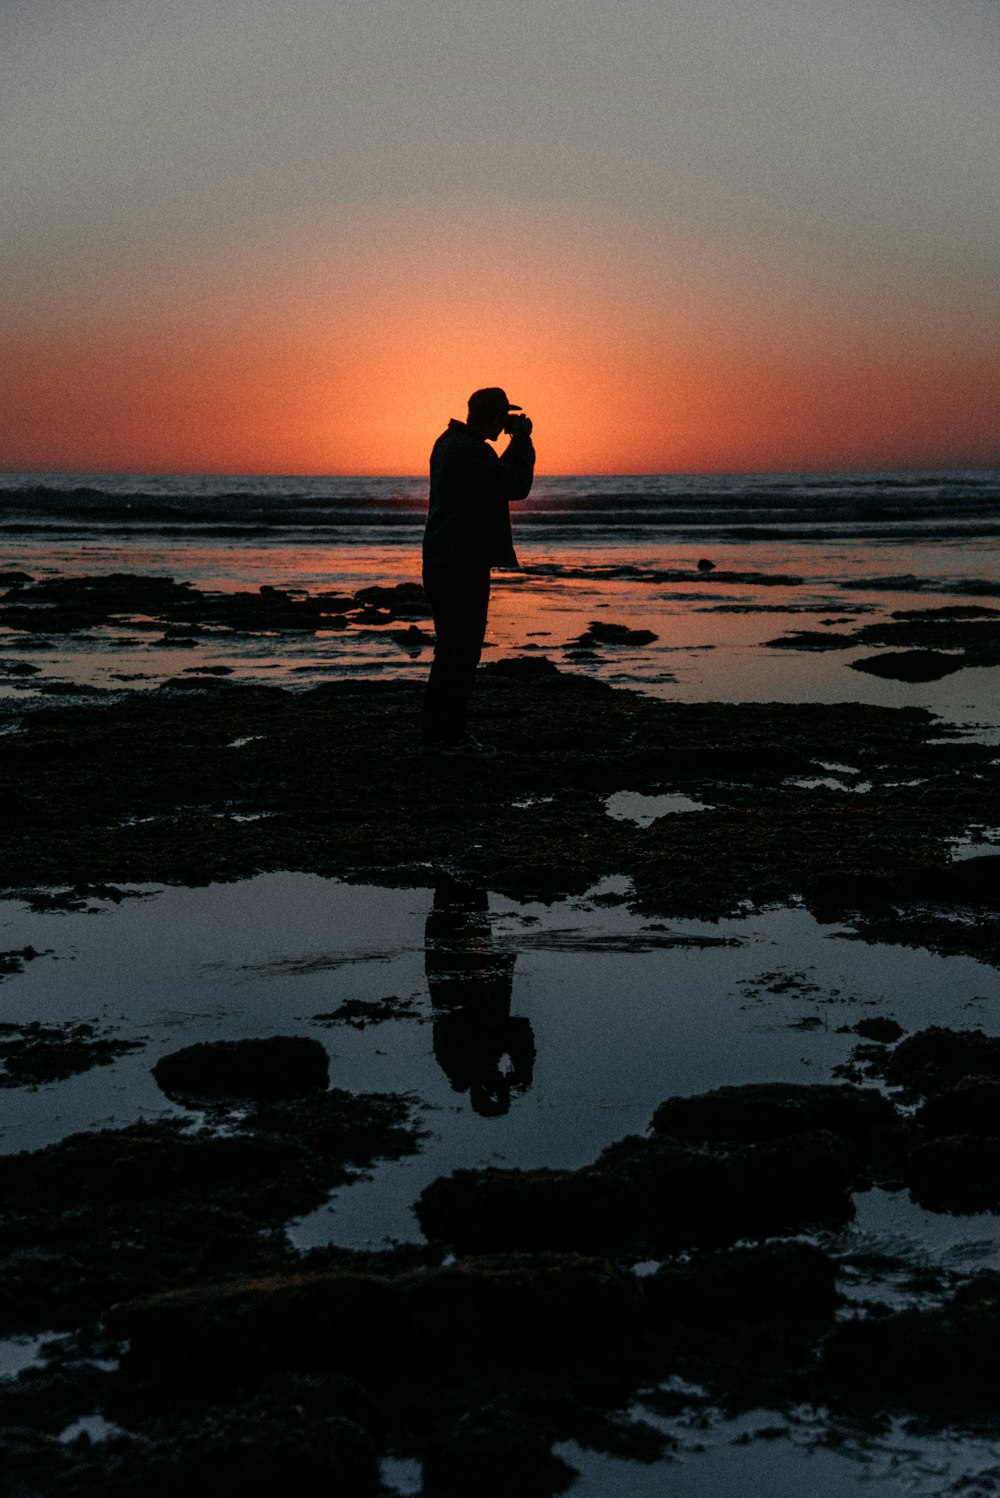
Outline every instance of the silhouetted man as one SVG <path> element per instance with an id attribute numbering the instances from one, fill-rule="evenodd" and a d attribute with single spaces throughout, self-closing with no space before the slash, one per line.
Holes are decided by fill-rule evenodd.
<path id="1" fill-rule="evenodd" d="M 485 635 L 490 591 L 491 567 L 516 568 L 508 504 L 525 498 L 532 486 L 535 455 L 530 435 L 532 424 L 497 386 L 478 390 L 469 398 L 467 422 L 452 419 L 431 453 L 429 510 L 423 544 L 423 581 L 434 619 L 436 642 L 424 703 L 422 752 L 473 758 L 490 757 L 495 751 L 479 743 L 467 730 L 467 712 Z M 510 443 L 501 456 L 489 445 L 504 431 L 510 434 Z"/>

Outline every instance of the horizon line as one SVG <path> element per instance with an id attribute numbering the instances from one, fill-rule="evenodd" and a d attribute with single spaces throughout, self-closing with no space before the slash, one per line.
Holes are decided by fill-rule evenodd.
<path id="1" fill-rule="evenodd" d="M 857 467 L 822 466 L 806 468 L 727 468 L 622 470 L 612 469 L 578 470 L 536 470 L 535 478 L 569 478 L 738 477 L 743 478 L 821 475 L 865 476 L 879 474 L 931 475 L 965 473 L 1000 473 L 999 457 L 994 463 L 962 463 L 940 466 L 881 465 Z M 427 471 L 407 473 L 385 471 L 333 470 L 242 470 L 187 468 L 49 468 L 13 467 L 0 469 L 0 478 L 37 476 L 48 477 L 182 478 L 186 477 L 248 479 L 333 479 L 352 478 L 427 481 Z"/>

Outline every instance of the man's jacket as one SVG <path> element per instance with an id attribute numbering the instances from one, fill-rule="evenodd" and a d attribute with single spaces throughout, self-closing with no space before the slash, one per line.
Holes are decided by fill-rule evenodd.
<path id="1" fill-rule="evenodd" d="M 432 565 L 515 568 L 519 565 L 513 547 L 508 503 L 524 499 L 532 487 L 535 455 L 530 437 L 516 433 L 501 456 L 486 441 L 473 433 L 465 423 L 453 419 L 435 444 L 431 455 L 429 510 L 423 544 L 423 562 Z"/>

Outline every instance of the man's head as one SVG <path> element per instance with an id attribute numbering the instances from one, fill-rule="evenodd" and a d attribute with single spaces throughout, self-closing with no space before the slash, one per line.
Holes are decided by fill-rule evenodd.
<path id="1" fill-rule="evenodd" d="M 476 391 L 469 397 L 468 408 L 468 425 L 471 430 L 490 440 L 495 440 L 505 428 L 510 412 L 517 412 L 521 410 L 519 406 L 511 405 L 505 392 L 499 387 L 488 387 Z"/>

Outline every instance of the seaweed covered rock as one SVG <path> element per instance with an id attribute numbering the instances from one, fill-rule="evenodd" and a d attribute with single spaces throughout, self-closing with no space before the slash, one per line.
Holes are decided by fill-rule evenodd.
<path id="1" fill-rule="evenodd" d="M 867 656 L 848 663 L 852 669 L 882 678 L 913 683 L 936 681 L 961 669 L 969 663 L 965 659 L 933 650 L 888 651 L 878 655 Z"/>
<path id="2" fill-rule="evenodd" d="M 635 1278 L 603 1261 L 577 1255 L 472 1259 L 444 1268 L 381 1274 L 349 1270 L 278 1275 L 183 1289 L 118 1305 L 106 1316 L 110 1330 L 130 1339 L 128 1367 L 136 1377 L 162 1383 L 231 1385 L 264 1370 L 330 1370 L 380 1381 L 417 1361 L 429 1373 L 475 1367 L 598 1365 L 605 1370 L 616 1361 L 628 1361 L 645 1335 L 642 1289 Z"/>
<path id="3" fill-rule="evenodd" d="M 91 1023 L 44 1024 L 36 1020 L 19 1024 L 0 1023 L 0 1088 L 35 1087 L 63 1079 L 101 1065 L 109 1065 L 120 1056 L 142 1048 L 143 1041 L 114 1038 Z M 0 954 L 0 959 L 14 957 L 19 954 Z"/>
<path id="4" fill-rule="evenodd" d="M 1000 1275 L 981 1274 L 960 1288 L 942 1307 L 852 1320 L 835 1327 L 824 1347 L 821 1372 L 841 1400 L 851 1404 L 876 1402 L 879 1407 L 905 1407 L 966 1415 L 977 1410 L 994 1414 L 1000 1397 L 1000 1363 L 995 1356 L 1000 1330 Z"/>
<path id="5" fill-rule="evenodd" d="M 906 1088 L 909 1092 L 925 1096 L 949 1087 L 967 1077 L 1000 1077 L 1000 1037 L 986 1035 L 982 1030 L 956 1030 L 933 1026 L 908 1036 L 895 1047 L 886 1060 L 883 1073 L 889 1084 Z"/>
<path id="6" fill-rule="evenodd" d="M 692 1097 L 673 1097 L 658 1106 L 651 1122 L 655 1133 L 691 1142 L 730 1141 L 757 1142 L 822 1130 L 853 1140 L 866 1140 L 897 1123 L 897 1114 L 891 1102 L 873 1088 L 776 1083 L 764 1083 L 724 1087 Z"/>
<path id="7" fill-rule="evenodd" d="M 518 1498 L 548 1498 L 569 1488 L 579 1474 L 551 1449 L 551 1434 L 525 1420 L 522 1410 L 496 1404 L 464 1414 L 451 1429 L 431 1442 L 423 1461 L 424 1492 L 439 1498 Z"/>
<path id="8" fill-rule="evenodd" d="M 418 1148 L 420 1132 L 408 1124 L 409 1104 L 406 1098 L 330 1091 L 262 1106 L 241 1119 L 236 1130 L 223 1134 L 196 1132 L 179 1120 L 148 1121 L 122 1129 L 77 1134 L 43 1149 L 0 1158 L 0 1330 L 13 1331 L 71 1327 L 98 1315 L 115 1300 L 230 1274 L 275 1272 L 297 1258 L 279 1229 L 289 1217 L 312 1210 L 359 1168 L 380 1157 L 395 1157 Z"/>
<path id="9" fill-rule="evenodd" d="M 841 1224 L 853 1216 L 847 1164 L 840 1142 L 832 1135 L 815 1133 L 744 1148 L 709 1151 L 661 1139 L 627 1138 L 608 1148 L 593 1165 L 577 1171 L 460 1170 L 429 1184 L 413 1208 L 427 1236 L 462 1253 L 580 1249 L 587 1252 L 624 1252 L 638 1249 L 723 1244 L 748 1236 L 797 1231 L 820 1223 Z"/>
<path id="10" fill-rule="evenodd" d="M 119 1436 L 76 1454 L 54 1491 L 78 1498 L 174 1498 L 181 1492 L 200 1498 L 213 1494 L 238 1494 L 242 1498 L 284 1498 L 289 1493 L 330 1492 L 341 1498 L 372 1498 L 381 1491 L 375 1445 L 369 1433 L 352 1421 L 323 1410 L 297 1407 L 293 1400 L 272 1401 L 258 1397 L 239 1407 L 203 1410 L 186 1419 L 166 1420 L 136 1436 Z"/>
<path id="11" fill-rule="evenodd" d="M 934 1136 L 964 1134 L 997 1136 L 1000 1132 L 1000 1077 L 966 1076 L 955 1085 L 934 1094 L 917 1110 L 916 1119 L 923 1130 Z"/>
<path id="12" fill-rule="evenodd" d="M 603 621 L 591 621 L 587 630 L 578 637 L 577 644 L 586 647 L 596 645 L 617 645 L 639 646 L 655 642 L 658 637 L 654 632 L 646 629 L 634 629 L 622 624 Z"/>
<path id="13" fill-rule="evenodd" d="M 907 1164 L 906 1179 L 912 1197 L 920 1205 L 936 1211 L 968 1213 L 1000 1210 L 1000 1137 L 975 1134 L 955 1134 L 927 1141 L 913 1151 Z"/>
<path id="14" fill-rule="evenodd" d="M 749 1325 L 787 1320 L 828 1321 L 838 1304 L 835 1264 L 819 1248 L 803 1242 L 783 1242 L 725 1251 L 679 1262 L 666 1263 L 644 1281 L 644 1294 L 657 1322 L 665 1327 L 688 1325 L 696 1327 Z"/>
<path id="15" fill-rule="evenodd" d="M 886 1016 L 874 1016 L 857 1022 L 853 1027 L 853 1031 L 860 1036 L 875 1043 L 889 1045 L 899 1040 L 905 1033 L 903 1027 L 893 1018 Z"/>
<path id="16" fill-rule="evenodd" d="M 307 1037 L 275 1036 L 266 1038 L 197 1043 L 162 1057 L 152 1069 L 160 1088 L 170 1097 L 204 1099 L 227 1098 L 275 1099 L 301 1096 L 328 1087 L 328 1054 L 320 1042 Z"/>
<path id="17" fill-rule="evenodd" d="M 357 590 L 352 600 L 347 601 L 349 606 L 354 603 L 385 609 L 394 617 L 429 618 L 431 612 L 423 587 L 418 583 L 401 583 L 394 585 L 368 585 Z"/>
<path id="18" fill-rule="evenodd" d="M 666 1263 L 642 1281 L 652 1325 L 670 1349 L 675 1371 L 687 1382 L 710 1390 L 731 1408 L 776 1408 L 811 1397 L 816 1344 L 828 1331 L 840 1301 L 836 1288 L 836 1265 L 812 1244 L 792 1241 L 743 1246 Z"/>

